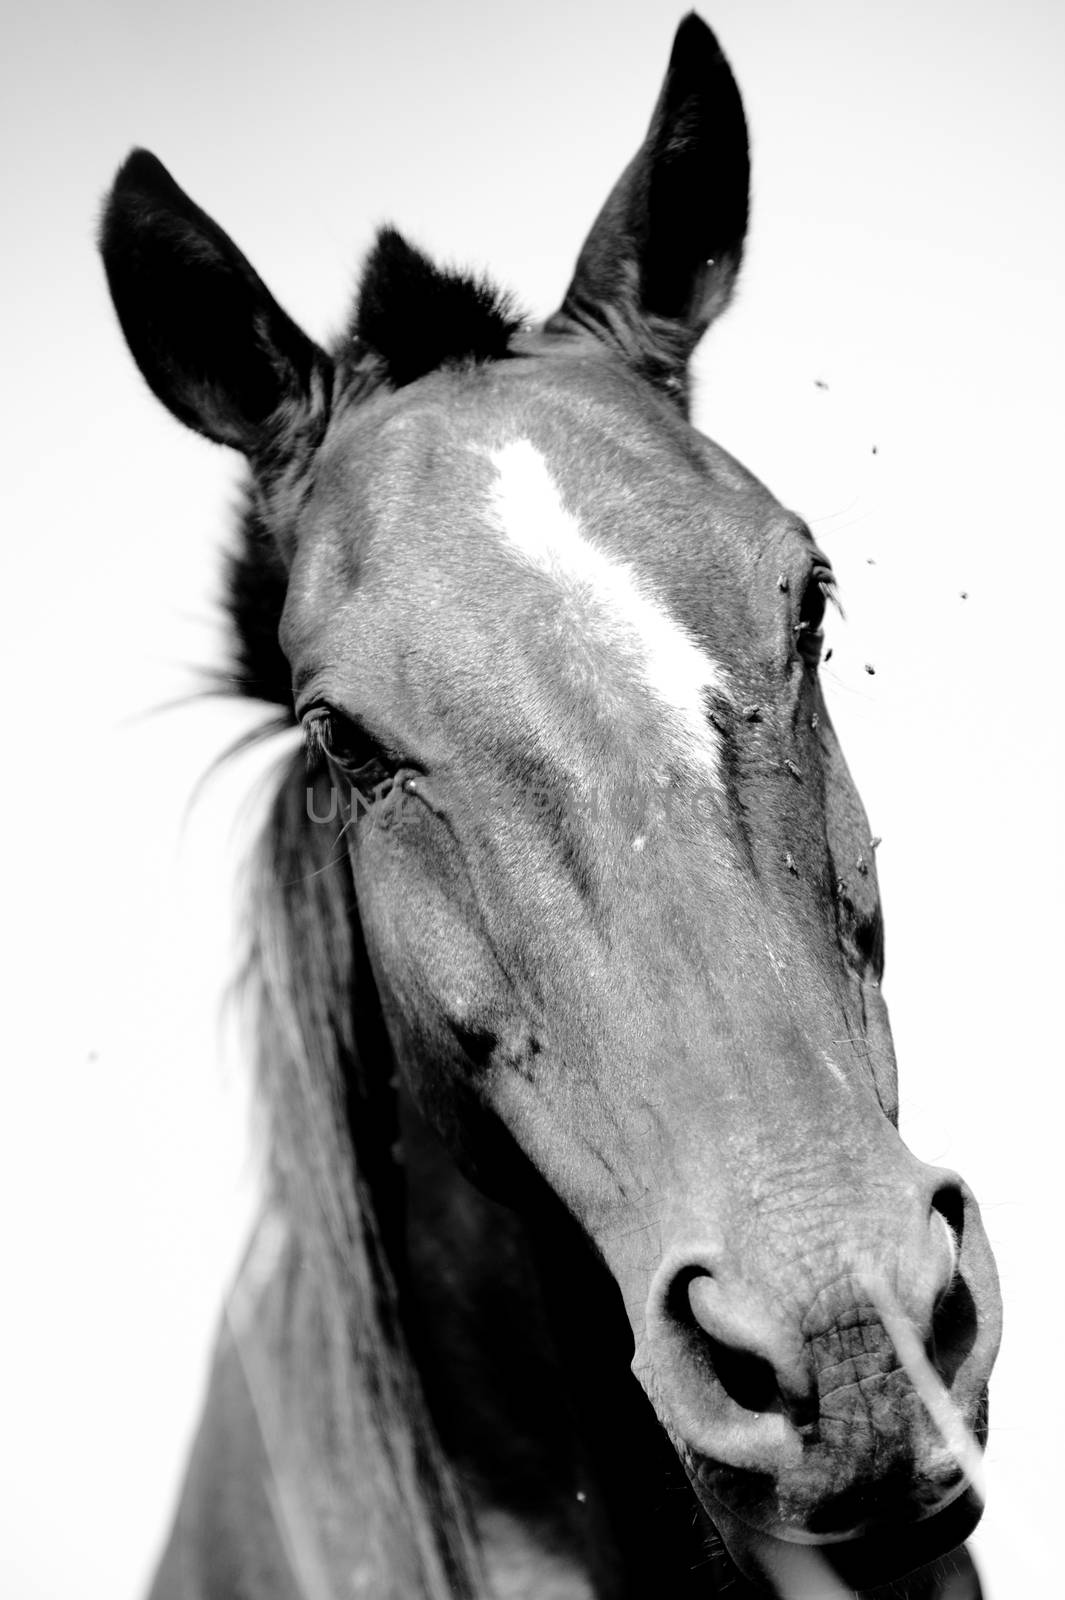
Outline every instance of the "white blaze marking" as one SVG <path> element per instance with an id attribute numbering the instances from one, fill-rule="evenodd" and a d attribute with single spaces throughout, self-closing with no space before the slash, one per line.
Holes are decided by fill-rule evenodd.
<path id="1" fill-rule="evenodd" d="M 821 1052 L 823 1062 L 839 1083 L 845 1087 L 848 1087 L 848 1080 L 840 1067 L 826 1051 Z"/>
<path id="2" fill-rule="evenodd" d="M 492 513 L 506 539 L 528 565 L 550 577 L 563 591 L 583 606 L 588 628 L 637 671 L 644 684 L 661 705 L 687 758 L 700 766 L 715 786 L 719 785 L 717 740 L 707 720 L 704 696 L 707 691 L 729 698 L 726 674 L 669 612 L 641 575 L 628 564 L 613 558 L 587 538 L 578 519 L 566 509 L 543 456 L 529 440 L 516 440 L 489 453 L 497 474 L 492 493 Z"/>

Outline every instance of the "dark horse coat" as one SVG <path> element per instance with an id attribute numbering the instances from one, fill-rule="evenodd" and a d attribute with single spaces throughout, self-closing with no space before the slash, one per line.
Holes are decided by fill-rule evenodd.
<path id="1" fill-rule="evenodd" d="M 133 153 L 117 177 L 103 224 L 103 251 L 119 320 L 148 384 L 180 420 L 247 456 L 249 495 L 229 580 L 238 690 L 273 704 L 304 740 L 281 767 L 258 854 L 252 922 L 261 1093 L 271 1119 L 272 1191 L 222 1326 L 203 1422 L 155 1592 L 156 1598 L 685 1597 L 761 1584 L 784 1596 L 833 1595 L 899 1578 L 909 1598 L 978 1593 L 962 1543 L 980 1511 L 974 1474 L 1000 1320 L 994 1269 L 975 1203 L 958 1175 L 917 1162 L 896 1134 L 896 1072 L 883 998 L 881 916 L 868 826 L 825 710 L 816 669 L 832 571 L 803 522 L 687 420 L 688 358 L 733 291 L 748 224 L 748 149 L 741 98 L 713 36 L 694 15 L 682 23 L 647 137 L 594 223 L 559 311 L 530 328 L 490 286 L 438 269 L 389 229 L 369 257 L 350 328 L 328 353 L 297 329 L 235 246 L 146 152 Z"/>

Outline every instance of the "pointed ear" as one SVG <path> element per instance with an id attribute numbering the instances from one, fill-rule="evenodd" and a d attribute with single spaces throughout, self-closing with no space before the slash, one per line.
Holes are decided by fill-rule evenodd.
<path id="1" fill-rule="evenodd" d="M 608 198 L 585 243 L 563 305 L 547 325 L 554 333 L 583 326 L 617 345 L 637 369 L 669 393 L 685 396 L 687 362 L 708 324 L 727 306 L 739 268 L 748 221 L 749 159 L 746 124 L 738 86 L 712 32 L 695 13 L 689 13 L 677 31 L 667 72 L 645 141 Z"/>
<path id="2" fill-rule="evenodd" d="M 282 310 L 236 245 L 177 185 L 159 161 L 147 151 L 136 150 L 120 169 L 105 208 L 99 241 L 113 302 L 130 350 L 150 388 L 179 420 L 217 441 L 255 457 L 274 446 L 288 429 L 327 421 L 332 369 L 330 360 Z"/>

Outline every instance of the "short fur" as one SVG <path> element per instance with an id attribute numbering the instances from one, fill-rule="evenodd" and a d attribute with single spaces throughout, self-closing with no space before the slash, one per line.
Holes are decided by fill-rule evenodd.
<path id="1" fill-rule="evenodd" d="M 340 389 L 348 399 L 365 397 L 380 389 L 403 387 L 433 371 L 455 364 L 507 359 L 523 321 L 510 296 L 485 279 L 438 267 L 390 227 L 382 228 L 364 266 L 349 328 L 331 350 Z M 247 496 L 234 549 L 228 554 L 224 603 L 231 625 L 232 675 L 225 679 L 238 694 L 283 707 L 294 721 L 290 669 L 277 636 L 287 588 L 287 572 L 254 486 Z"/>

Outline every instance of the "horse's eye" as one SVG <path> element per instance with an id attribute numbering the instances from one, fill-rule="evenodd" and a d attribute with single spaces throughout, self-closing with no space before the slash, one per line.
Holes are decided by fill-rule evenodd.
<path id="1" fill-rule="evenodd" d="M 351 777 L 376 777 L 382 773 L 385 766 L 380 748 L 370 734 L 357 722 L 333 708 L 322 708 L 309 713 L 304 720 L 304 735 L 309 761 L 314 766 L 321 758 L 326 757 Z"/>
<path id="2" fill-rule="evenodd" d="M 797 649 L 804 660 L 810 665 L 815 665 L 819 662 L 823 638 L 823 626 L 826 607 L 829 600 L 834 598 L 835 578 L 827 563 L 818 562 L 811 569 L 801 596 L 798 619 L 794 627 Z"/>

